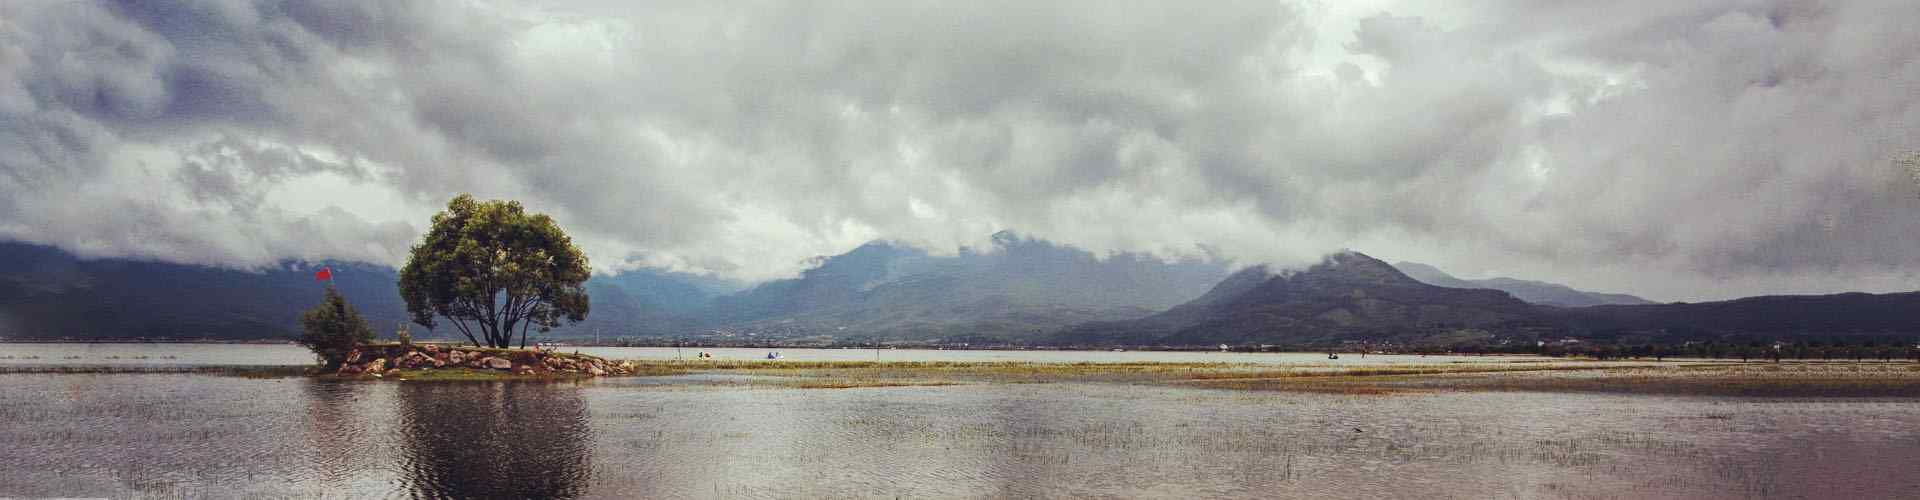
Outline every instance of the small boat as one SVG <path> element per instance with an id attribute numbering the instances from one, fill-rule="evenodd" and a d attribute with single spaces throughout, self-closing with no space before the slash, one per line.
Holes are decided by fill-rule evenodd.
<path id="1" fill-rule="evenodd" d="M 1336 360 L 1340 358 L 1338 355 L 1334 353 L 1329 353 L 1328 355 L 1328 359 L 1332 360 Z"/>
<path id="2" fill-rule="evenodd" d="M 777 352 L 770 352 L 766 355 L 766 359 L 772 360 L 776 359 L 780 359 L 784 357 Z"/>

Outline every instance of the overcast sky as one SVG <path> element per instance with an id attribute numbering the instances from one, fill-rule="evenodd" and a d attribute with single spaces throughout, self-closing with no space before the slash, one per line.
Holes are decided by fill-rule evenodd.
<path id="1" fill-rule="evenodd" d="M 93 3 L 17 0 L 0 2 L 0 238 L 54 245 L 80 254 L 256 268 L 286 259 L 353 259 L 398 265 L 433 213 L 457 192 L 517 200 L 556 217 L 603 271 L 649 265 L 754 280 L 793 275 L 814 255 L 835 254 L 877 238 L 948 252 L 1006 228 L 1099 252 L 1136 251 L 1294 265 L 1345 247 L 1390 260 L 1419 260 L 1467 277 L 1508 275 L 1676 301 L 1760 294 L 1920 289 L 1920 168 L 1901 164 L 1920 144 L 1920 5 L 1911 0 L 1811 2 L 1717 1 L 1182 2 L 1152 1 L 605 2 L 249 1 Z"/>

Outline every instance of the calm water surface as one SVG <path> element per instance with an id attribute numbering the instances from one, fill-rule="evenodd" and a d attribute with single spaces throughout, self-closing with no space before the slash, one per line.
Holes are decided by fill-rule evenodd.
<path id="1" fill-rule="evenodd" d="M 1324 353 L 1242 353 L 1138 351 L 1024 351 L 881 349 L 635 348 L 623 347 L 563 347 L 558 350 L 595 355 L 611 359 L 693 359 L 703 350 L 714 354 L 716 359 L 761 360 L 771 351 L 778 351 L 785 361 L 1013 361 L 1044 362 L 1218 362 L 1280 364 L 1328 362 Z M 315 357 L 302 346 L 289 345 L 164 344 L 0 343 L 0 366 L 43 365 L 165 366 L 276 365 L 312 365 Z M 1485 360 L 1494 358 L 1458 356 L 1399 356 L 1346 354 L 1338 362 L 1342 364 L 1378 364 Z"/>
<path id="2" fill-rule="evenodd" d="M 1461 498 L 1915 498 L 1920 480 L 1920 400 L 1775 400 L 1521 393 L 1471 393 L 1377 396 L 1266 393 L 1093 384 L 978 385 L 817 390 L 662 384 L 660 379 L 607 379 L 576 384 L 367 382 L 244 378 L 186 374 L 3 374 L 0 388 L 0 497 L 302 498 L 617 497 L 728 498 L 1098 498 L 1102 497 Z"/>

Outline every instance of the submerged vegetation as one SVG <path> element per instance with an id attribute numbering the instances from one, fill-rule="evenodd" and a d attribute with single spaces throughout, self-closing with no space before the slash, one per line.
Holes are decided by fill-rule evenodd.
<path id="1" fill-rule="evenodd" d="M 1499 391 L 1580 392 L 1725 396 L 1838 397 L 1920 397 L 1920 364 L 1827 362 L 1779 363 L 1565 361 L 1503 361 L 1384 365 L 1185 363 L 882 362 L 872 361 L 672 361 L 632 361 L 634 376 L 684 376 L 692 385 L 735 385 L 804 388 L 833 388 L 1022 383 L 1108 383 L 1241 390 L 1361 394 Z"/>
<path id="2" fill-rule="evenodd" d="M 587 355 L 537 350 L 477 348 L 430 344 L 366 344 L 354 351 L 353 361 L 331 370 L 316 366 L 65 365 L 0 365 L 0 374 L 197 374 L 259 378 L 312 377 L 337 380 L 586 382 L 597 378 L 638 379 L 632 382 L 613 382 L 658 387 L 752 387 L 809 389 L 1024 384 L 1097 384 L 1209 390 L 1354 394 L 1423 394 L 1457 392 L 1531 392 L 1770 397 L 1920 397 L 1920 363 L 1901 361 L 1770 361 L 1732 362 L 1701 359 L 1638 361 L 1498 357 L 1429 362 L 1344 363 L 1337 361 L 1281 364 L 1210 362 L 847 361 L 743 360 L 610 360 Z"/>

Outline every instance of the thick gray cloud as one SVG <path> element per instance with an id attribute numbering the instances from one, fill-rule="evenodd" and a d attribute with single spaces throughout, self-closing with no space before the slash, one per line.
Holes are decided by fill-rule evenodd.
<path id="1" fill-rule="evenodd" d="M 1099 251 L 1225 256 L 1244 262 L 1305 263 L 1339 247 L 1437 264 L 1463 275 L 1507 274 L 1679 300 L 1780 292 L 1913 289 L 1920 278 L 1920 180 L 1898 160 L 1914 149 L 1920 116 L 1920 11 L 1906 1 L 1506 2 L 1415 4 L 1216 2 L 1199 9 L 1166 2 L 681 2 L 674 3 L 240 2 L 0 2 L 0 238 L 48 243 L 86 254 L 253 267 L 288 258 L 398 262 L 438 204 L 457 192 L 519 199 L 560 219 L 603 269 L 650 265 L 760 279 L 794 273 L 810 258 L 879 237 L 947 252 L 1007 228 Z"/>

